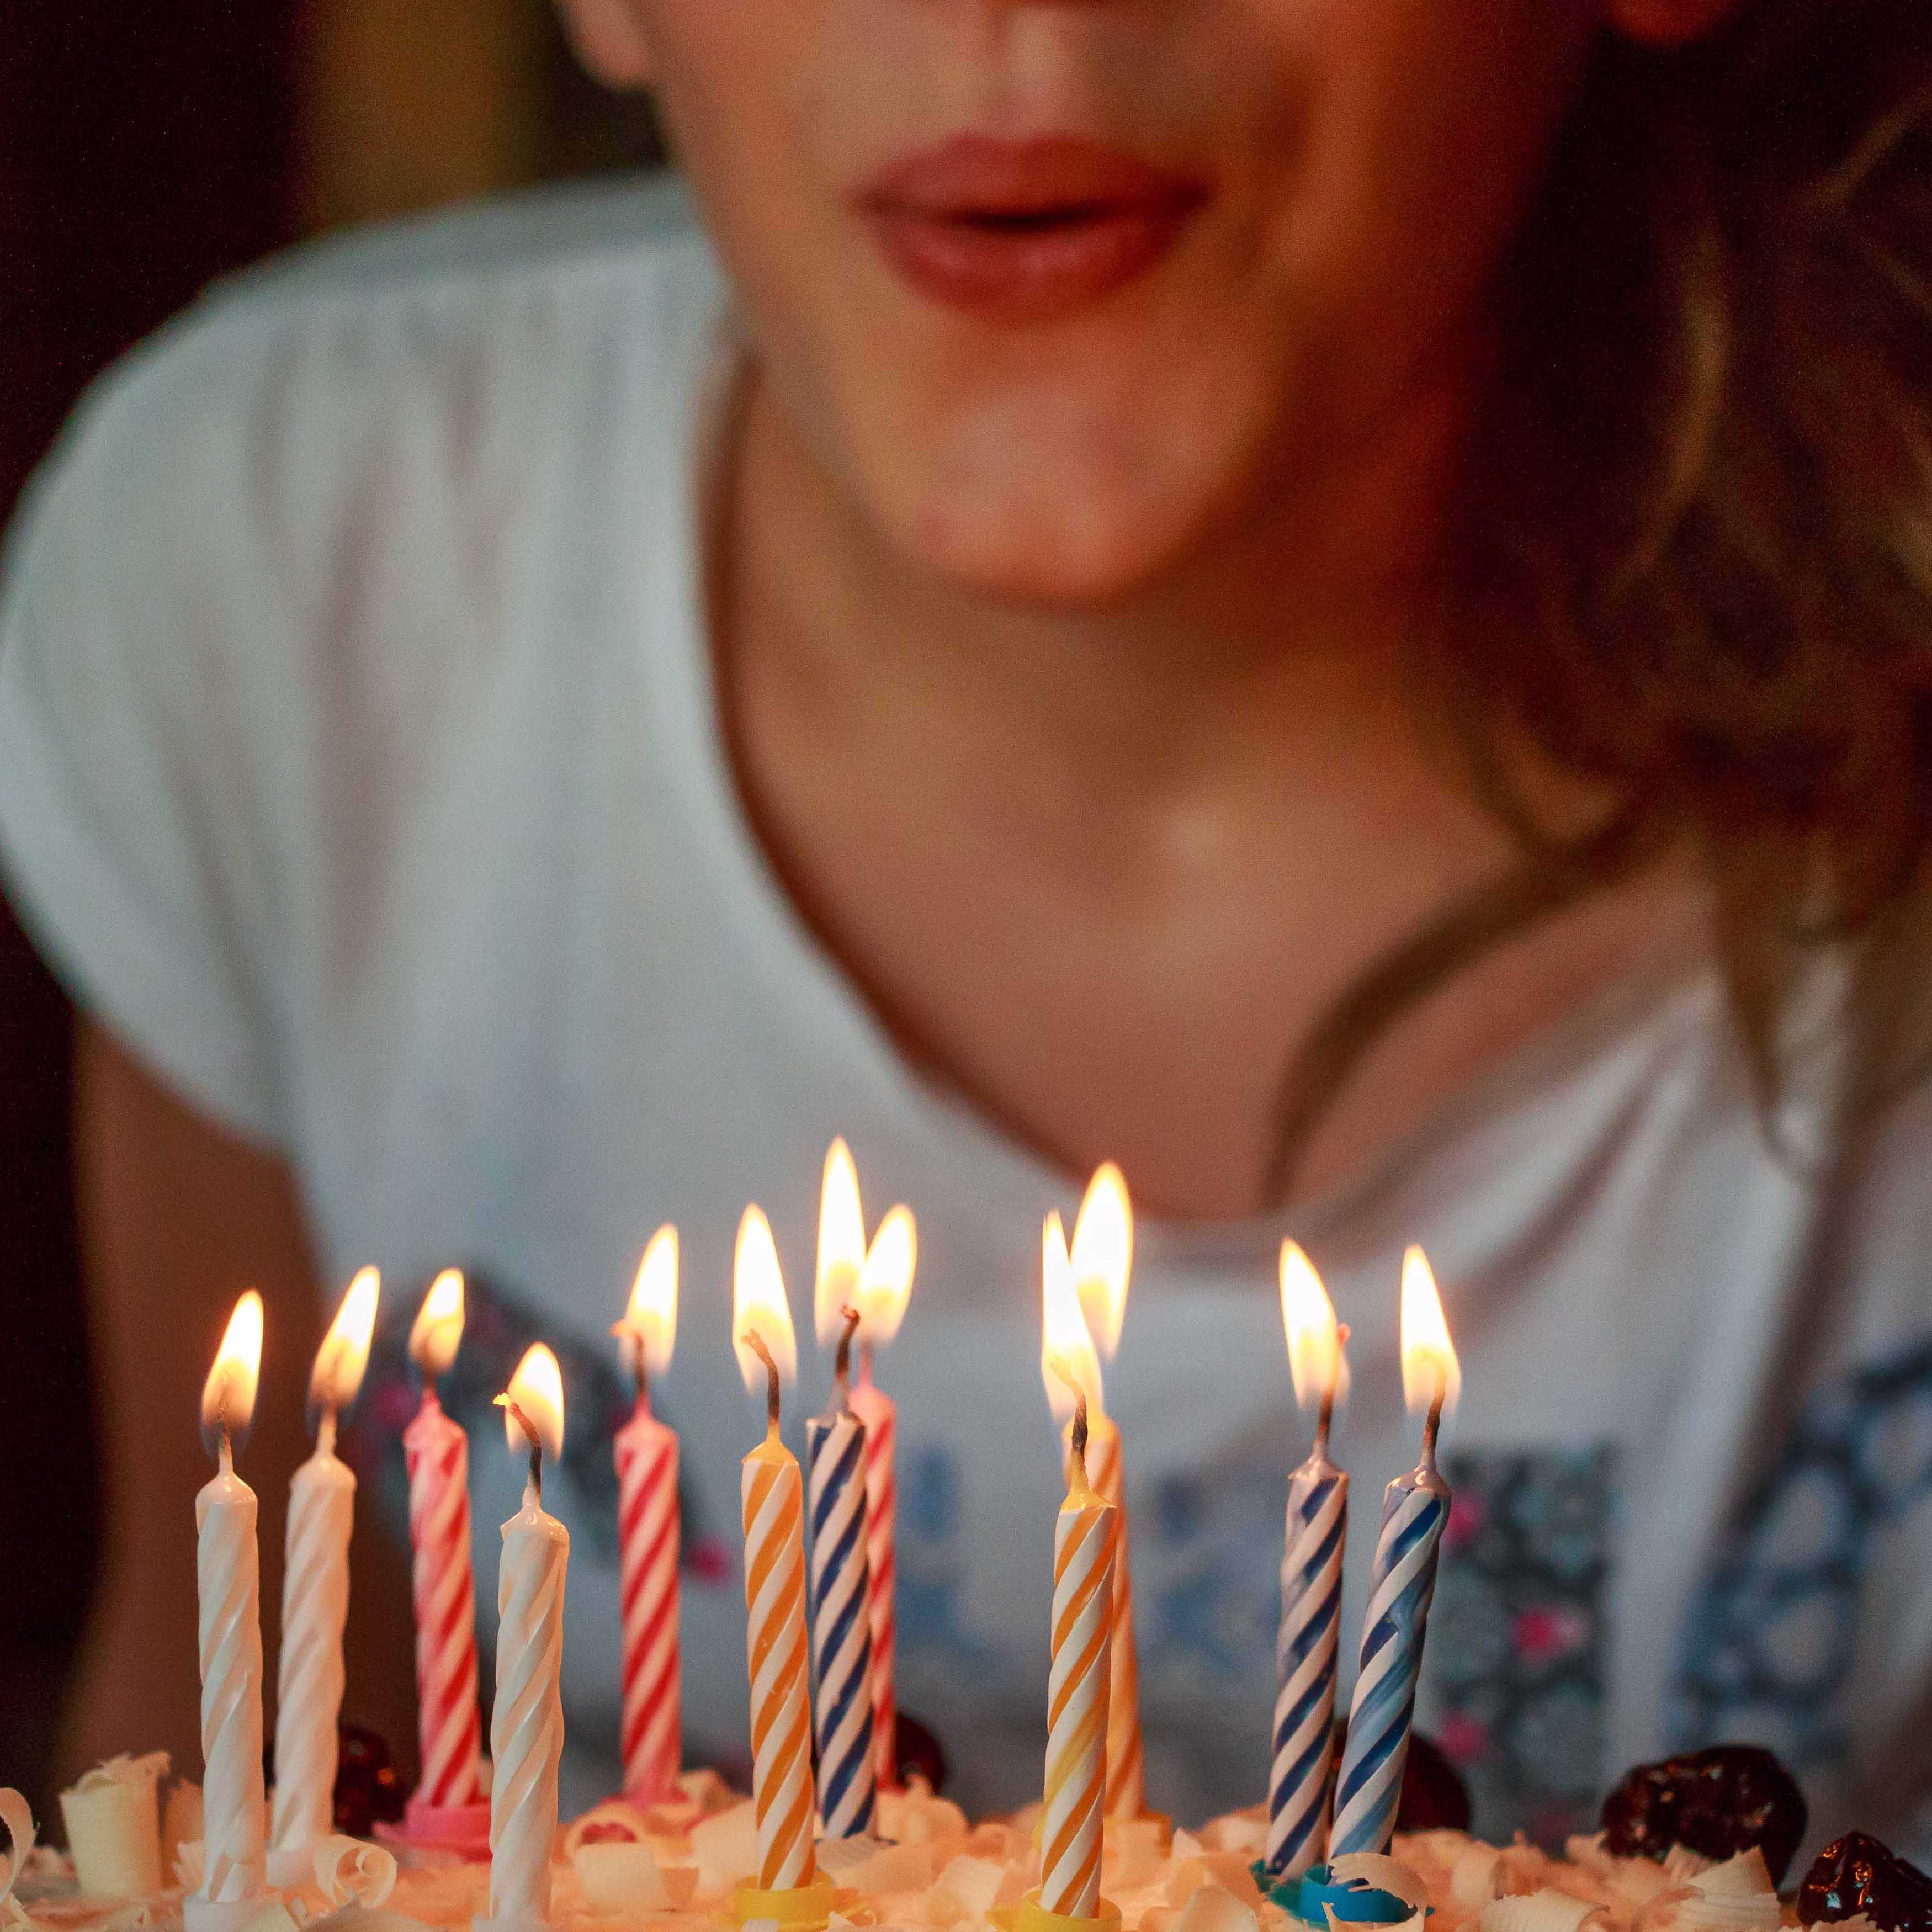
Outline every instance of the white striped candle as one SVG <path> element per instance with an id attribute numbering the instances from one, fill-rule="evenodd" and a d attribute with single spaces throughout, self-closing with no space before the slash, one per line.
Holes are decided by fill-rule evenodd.
<path id="1" fill-rule="evenodd" d="M 569 1534 L 542 1505 L 542 1456 L 560 1456 L 564 1436 L 561 1372 L 553 1352 L 539 1343 L 526 1352 L 500 1402 L 512 1443 L 529 1448 L 530 1472 L 520 1512 L 503 1525 L 500 1575 L 496 1694 L 490 1730 L 494 1768 L 490 1795 L 488 1916 L 497 1932 L 522 1932 L 548 1922 L 552 1897 L 552 1856 L 558 1819 L 560 1762 L 565 1736 L 560 1684 Z"/>
<path id="2" fill-rule="evenodd" d="M 200 1414 L 205 1440 L 218 1456 L 218 1473 L 195 1498 L 205 1830 L 202 1883 L 182 1904 L 187 1932 L 233 1932 L 256 1910 L 266 1891 L 265 1810 L 256 1496 L 233 1470 L 232 1438 L 248 1429 L 254 1413 L 262 1337 L 263 1312 L 260 1294 L 250 1289 L 237 1302 L 203 1390 Z"/>

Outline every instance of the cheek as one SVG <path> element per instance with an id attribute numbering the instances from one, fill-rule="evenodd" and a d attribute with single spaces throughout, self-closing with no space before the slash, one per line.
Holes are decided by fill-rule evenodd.
<path id="1" fill-rule="evenodd" d="M 1532 196 L 1595 30 L 1595 0 L 1325 0 L 1306 7 L 1276 0 L 1262 11 L 1298 19 L 1305 40 L 1299 56 L 1313 76 L 1306 139 L 1292 180 L 1279 179 L 1259 199 L 1274 211 L 1266 247 L 1281 283 L 1301 292 L 1304 313 L 1319 334 L 1308 348 L 1368 376 L 1378 345 L 1393 355 L 1426 353 L 1431 337 L 1466 320 Z"/>

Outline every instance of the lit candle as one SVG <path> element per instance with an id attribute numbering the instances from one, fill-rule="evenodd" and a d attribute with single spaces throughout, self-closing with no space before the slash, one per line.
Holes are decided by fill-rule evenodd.
<path id="1" fill-rule="evenodd" d="M 1113 1573 L 1113 1626 L 1108 1743 L 1108 1810 L 1111 1815 L 1137 1818 L 1144 1812 L 1144 1761 L 1140 1717 L 1128 1523 L 1120 1432 L 1104 1410 L 1097 1364 L 1088 1392 L 1090 1418 L 1088 1461 L 1094 1487 L 1118 1510 L 1118 1541 Z M 1081 1312 L 1100 1358 L 1111 1363 L 1118 1354 L 1132 1267 L 1132 1210 L 1120 1168 L 1106 1162 L 1093 1176 L 1078 1216 L 1068 1262 Z"/>
<path id="2" fill-rule="evenodd" d="M 1436 1466 L 1440 1422 L 1460 1394 L 1460 1370 L 1432 1276 L 1420 1249 L 1412 1246 L 1405 1256 L 1402 1282 L 1402 1358 L 1406 1398 L 1412 1412 L 1426 1412 L 1421 1457 L 1417 1468 L 1388 1485 L 1375 1557 L 1348 1728 L 1336 1785 L 1329 1855 L 1386 1852 L 1394 1833 L 1442 1534 L 1450 1510 L 1450 1492 Z"/>
<path id="3" fill-rule="evenodd" d="M 866 1426 L 853 1412 L 849 1400 L 850 1343 L 860 1318 L 857 1310 L 848 1310 L 836 1360 L 836 1396 L 831 1410 L 807 1423 L 812 1638 L 820 1829 L 830 1839 L 869 1835 L 874 1824 L 875 1783 L 872 1733 L 865 1498 Z"/>
<path id="4" fill-rule="evenodd" d="M 660 1227 L 646 1247 L 625 1317 L 613 1330 L 628 1348 L 636 1393 L 633 1416 L 616 1435 L 614 1451 L 619 1494 L 622 1709 L 620 1740 L 626 1793 L 640 1805 L 656 1803 L 674 1794 L 682 1756 L 680 1699 L 679 1438 L 650 1412 L 650 1380 L 667 1372 L 673 1356 L 677 1316 L 679 1250 L 676 1228 Z"/>
<path id="5" fill-rule="evenodd" d="M 1277 1697 L 1274 1710 L 1265 1872 L 1274 1883 L 1298 1877 L 1319 1858 L 1327 1826 L 1348 1478 L 1328 1460 L 1330 1434 L 1335 1406 L 1347 1394 L 1346 1337 L 1317 1274 L 1298 1244 L 1286 1240 L 1280 1256 L 1281 1300 L 1297 1402 L 1319 1406 L 1313 1452 L 1291 1478 L 1282 1582 L 1282 1614 L 1277 1644 Z"/>
<path id="6" fill-rule="evenodd" d="M 1049 1386 L 1064 1388 L 1074 1409 L 1069 1424 L 1066 1467 L 1068 1492 L 1056 1520 L 1047 1750 L 1040 1849 L 1042 1882 L 1036 1903 L 1041 1913 L 1058 1918 L 1097 1922 L 1102 1915 L 1100 1891 L 1106 1805 L 1113 1567 L 1118 1544 L 1119 1512 L 1089 1483 L 1088 1399 L 1066 1363 L 1048 1359 Z"/>
<path id="7" fill-rule="evenodd" d="M 549 1348 L 538 1343 L 527 1350 L 499 1404 L 505 1408 L 506 1433 L 512 1452 L 527 1449 L 529 1472 L 520 1510 L 503 1526 L 500 1574 L 496 1696 L 490 1733 L 494 1768 L 490 1793 L 489 1924 L 505 1932 L 548 1924 L 551 1900 L 551 1858 L 558 1818 L 560 1766 L 564 1736 L 560 1694 L 563 1610 L 569 1538 L 566 1528 L 542 1508 L 542 1458 L 561 1455 L 563 1437 L 563 1395 L 560 1365 Z"/>
<path id="8" fill-rule="evenodd" d="M 849 1402 L 866 1432 L 866 1498 L 872 1726 L 876 1783 L 880 1790 L 898 1787 L 896 1689 L 896 1406 L 873 1380 L 874 1352 L 893 1341 L 907 1310 L 916 1264 L 916 1234 L 913 1215 L 903 1204 L 888 1210 L 868 1247 L 855 1169 L 844 1142 L 838 1139 L 827 1154 L 821 1201 L 815 1307 L 817 1333 L 821 1346 L 831 1346 L 838 1336 L 839 1311 L 849 1304 L 859 1310 L 860 1372 Z"/>
<path id="9" fill-rule="evenodd" d="M 452 1268 L 436 1276 L 412 1327 L 409 1352 L 424 1382 L 420 1407 L 402 1436 L 409 1477 L 421 1778 L 405 1818 L 409 1836 L 424 1842 L 474 1847 L 487 1840 L 490 1816 L 480 1774 L 480 1730 L 466 1434 L 439 1403 L 436 1382 L 452 1367 L 461 1341 L 465 1317 L 464 1276 Z"/>
<path id="10" fill-rule="evenodd" d="M 262 1346 L 264 1310 L 260 1294 L 250 1289 L 237 1303 L 203 1390 L 201 1411 L 204 1438 L 218 1455 L 218 1473 L 198 1494 L 196 1504 L 204 1820 L 204 1876 L 200 1890 L 183 1904 L 188 1932 L 235 1932 L 266 1896 L 265 1799 L 262 1759 L 262 1656 L 260 1622 L 257 1498 L 233 1471 L 232 1444 L 252 1421 Z"/>
<path id="11" fill-rule="evenodd" d="M 353 1401 L 364 1378 L 380 1291 L 377 1270 L 366 1267 L 356 1275 L 314 1360 L 308 1403 L 316 1425 L 316 1448 L 292 1479 L 286 1528 L 269 1867 L 278 1883 L 295 1883 L 312 1877 L 313 1848 L 334 1832 L 333 1795 L 338 1766 L 338 1727 L 345 1681 L 342 1643 L 349 1598 L 349 1549 L 353 1522 L 356 1478 L 334 1452 L 338 1412 Z"/>
<path id="12" fill-rule="evenodd" d="M 761 1210 L 747 1208 L 738 1233 L 734 1268 L 733 1336 L 748 1390 L 764 1382 L 768 1425 L 764 1440 L 742 1460 L 742 1484 L 754 1810 L 759 1864 L 754 1883 L 739 1887 L 732 1904 L 740 1922 L 775 1917 L 794 1927 L 830 1912 L 832 1887 L 818 1878 L 814 1852 L 802 1484 L 799 1465 L 779 1440 L 781 1383 L 796 1375 L 796 1342 L 771 1229 Z"/>

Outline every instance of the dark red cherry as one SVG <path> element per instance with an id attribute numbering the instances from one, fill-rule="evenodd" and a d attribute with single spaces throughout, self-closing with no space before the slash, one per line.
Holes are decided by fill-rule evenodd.
<path id="1" fill-rule="evenodd" d="M 333 1796 L 334 1827 L 338 1832 L 364 1838 L 370 1835 L 376 1822 L 396 1823 L 404 1816 L 405 1795 L 388 1747 L 378 1733 L 344 1724 L 338 1726 L 338 1767 Z"/>
<path id="2" fill-rule="evenodd" d="M 1932 1932 L 1932 1878 L 1867 1834 L 1852 1831 L 1828 1846 L 1812 1864 L 1798 1891 L 1798 1906 L 1800 1921 L 1808 1925 L 1832 1923 L 1863 1914 L 1885 1932 Z"/>
<path id="3" fill-rule="evenodd" d="M 914 1775 L 922 1778 L 934 1795 L 942 1793 L 950 1769 L 945 1750 L 937 1736 L 923 1723 L 902 1709 L 896 1714 L 896 1743 L 900 1781 L 904 1784 Z"/>
<path id="4" fill-rule="evenodd" d="M 1396 1829 L 1406 1832 L 1439 1828 L 1468 1832 L 1473 1816 L 1471 1796 L 1456 1766 L 1438 1744 L 1421 1732 L 1412 1732 L 1400 1788 Z"/>
<path id="5" fill-rule="evenodd" d="M 1600 1819 L 1609 1850 L 1619 1855 L 1663 1860 L 1673 1844 L 1720 1861 L 1755 1846 L 1761 1851 L 1774 1885 L 1781 1882 L 1804 1832 L 1808 1808 L 1797 1784 L 1772 1752 L 1754 1746 L 1726 1744 L 1632 1770 L 1604 1802 Z"/>

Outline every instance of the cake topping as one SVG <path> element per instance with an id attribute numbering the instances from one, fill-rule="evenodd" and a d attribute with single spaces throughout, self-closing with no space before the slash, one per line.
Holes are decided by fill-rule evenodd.
<path id="1" fill-rule="evenodd" d="M 1800 1922 L 1808 1925 L 1835 1922 L 1862 1915 L 1884 1932 L 1928 1932 L 1932 1927 L 1932 1878 L 1864 1832 L 1853 1831 L 1828 1845 L 1810 1867 L 1798 1892 L 1798 1905 Z"/>
<path id="2" fill-rule="evenodd" d="M 396 1824 L 404 1817 L 406 1796 L 388 1746 L 378 1733 L 356 1726 L 339 1724 L 338 1770 L 332 1795 L 333 1822 L 336 1831 L 359 1839 L 371 1837 L 376 1823 Z"/>
<path id="3" fill-rule="evenodd" d="M 1673 1846 L 1680 1846 L 1713 1860 L 1724 1860 L 1753 1846 L 1761 1851 L 1774 1884 L 1782 1880 L 1804 1832 L 1808 1810 L 1797 1784 L 1772 1754 L 1757 1747 L 1729 1744 L 1632 1770 L 1605 1801 L 1601 1820 L 1609 1850 L 1623 1856 L 1642 1856 L 1660 1863 Z"/>
<path id="4" fill-rule="evenodd" d="M 1396 1828 L 1403 1832 L 1440 1828 L 1468 1832 L 1474 1814 L 1469 1792 L 1454 1764 L 1438 1744 L 1420 1731 L 1412 1731 L 1402 1776 Z"/>

